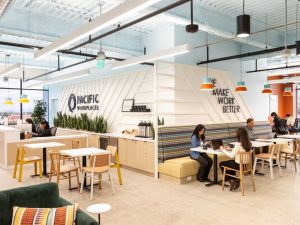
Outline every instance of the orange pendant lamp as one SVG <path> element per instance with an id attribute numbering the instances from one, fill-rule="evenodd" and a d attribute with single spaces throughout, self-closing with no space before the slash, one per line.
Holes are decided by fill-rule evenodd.
<path id="1" fill-rule="evenodd" d="M 214 86 L 212 82 L 212 79 L 208 77 L 204 77 L 202 83 L 200 87 L 201 90 L 209 91 L 213 90 Z"/>
<path id="2" fill-rule="evenodd" d="M 292 88 L 290 87 L 285 87 L 284 90 L 283 95 L 284 97 L 288 97 L 293 96 Z"/>
<path id="3" fill-rule="evenodd" d="M 238 82 L 237 83 L 237 87 L 235 88 L 235 92 L 247 92 L 248 91 L 246 85 L 245 87 L 245 82 L 244 81 L 240 81 Z"/>
<path id="4" fill-rule="evenodd" d="M 265 84 L 264 87 L 263 91 L 262 89 L 262 94 L 272 94 L 273 93 L 271 88 L 270 84 Z"/>

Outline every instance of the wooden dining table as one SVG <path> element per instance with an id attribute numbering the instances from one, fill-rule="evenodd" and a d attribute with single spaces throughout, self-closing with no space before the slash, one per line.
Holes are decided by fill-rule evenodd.
<path id="1" fill-rule="evenodd" d="M 88 147 L 84 148 L 72 149 L 62 150 L 60 151 L 61 155 L 72 157 L 82 157 L 82 166 L 85 167 L 87 166 L 87 156 L 104 155 L 110 154 L 110 152 L 109 151 L 93 147 Z M 87 188 L 86 175 L 84 178 L 84 183 L 83 187 L 86 188 Z"/>
<path id="2" fill-rule="evenodd" d="M 57 142 L 44 142 L 46 143 L 42 143 L 24 144 L 25 149 L 26 148 L 33 149 L 42 149 L 43 153 L 42 151 L 43 168 L 43 175 L 46 176 L 48 175 L 47 170 L 47 148 L 51 148 L 64 147 L 65 145 L 65 144 Z"/>

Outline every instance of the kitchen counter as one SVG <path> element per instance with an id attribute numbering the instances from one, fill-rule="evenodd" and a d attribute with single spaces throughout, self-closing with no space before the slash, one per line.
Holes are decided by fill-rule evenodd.
<path id="1" fill-rule="evenodd" d="M 156 142 L 151 138 L 146 138 L 136 137 L 128 135 L 121 134 L 117 133 L 101 133 L 103 134 L 98 134 L 102 137 L 108 137 L 119 138 L 133 140 L 140 141 L 149 142 L 154 142 L 152 143 Z"/>

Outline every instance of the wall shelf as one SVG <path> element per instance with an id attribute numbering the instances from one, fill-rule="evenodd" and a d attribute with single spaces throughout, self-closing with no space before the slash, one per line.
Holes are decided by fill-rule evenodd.
<path id="1" fill-rule="evenodd" d="M 124 115 L 130 115 L 134 116 L 141 115 L 154 115 L 153 112 L 120 112 Z"/>

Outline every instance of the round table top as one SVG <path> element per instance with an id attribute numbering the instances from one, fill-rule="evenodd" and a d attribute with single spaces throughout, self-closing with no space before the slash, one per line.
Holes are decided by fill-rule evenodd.
<path id="1" fill-rule="evenodd" d="M 107 204 L 92 204 L 94 205 L 90 205 L 87 209 L 88 212 L 91 213 L 98 214 L 106 212 L 110 210 L 111 209 L 111 205 Z"/>

